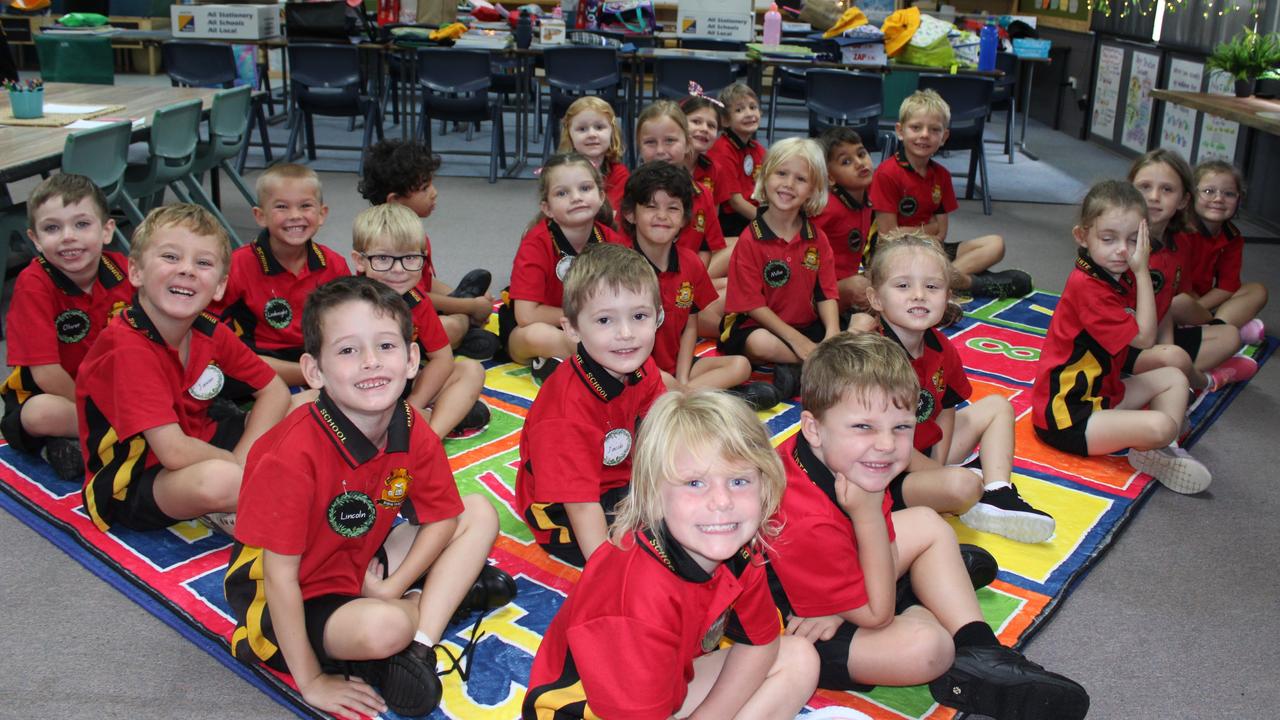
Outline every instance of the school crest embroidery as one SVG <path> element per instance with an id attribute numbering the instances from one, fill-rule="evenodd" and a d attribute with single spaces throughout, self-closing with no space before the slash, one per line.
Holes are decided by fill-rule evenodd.
<path id="1" fill-rule="evenodd" d="M 687 281 L 683 281 L 676 294 L 675 302 L 677 307 L 682 309 L 686 309 L 692 307 L 693 293 L 691 283 Z"/>
<path id="2" fill-rule="evenodd" d="M 107 319 L 110 320 L 114 318 L 129 307 L 128 302 L 117 300 L 108 312 Z"/>
<path id="3" fill-rule="evenodd" d="M 78 309 L 68 309 L 59 314 L 55 319 L 55 329 L 57 338 L 61 343 L 68 344 L 76 343 L 85 339 L 89 332 L 91 323 L 88 314 Z"/>
<path id="4" fill-rule="evenodd" d="M 383 487 L 378 504 L 384 507 L 393 508 L 399 507 L 405 501 L 409 484 L 411 479 L 406 468 L 396 468 L 383 482 Z"/>
<path id="5" fill-rule="evenodd" d="M 699 211 L 695 216 L 694 225 L 695 230 L 700 233 L 705 232 L 706 225 L 705 214 L 703 211 Z"/>
<path id="6" fill-rule="evenodd" d="M 932 201 L 935 205 L 941 202 L 942 194 L 940 185 L 936 184 L 932 187 L 931 198 Z"/>
<path id="7" fill-rule="evenodd" d="M 938 394 L 945 393 L 946 385 L 943 368 L 939 368 L 934 374 L 931 379 L 933 385 Z"/>
<path id="8" fill-rule="evenodd" d="M 816 271 L 819 267 L 819 256 L 816 247 L 812 246 L 806 249 L 802 262 L 804 268 L 811 271 Z"/>
<path id="9" fill-rule="evenodd" d="M 327 515 L 328 524 L 333 531 L 346 538 L 357 538 L 367 533 L 372 527 L 376 519 L 376 506 L 366 493 L 355 491 L 347 491 L 336 496 L 328 506 Z"/>

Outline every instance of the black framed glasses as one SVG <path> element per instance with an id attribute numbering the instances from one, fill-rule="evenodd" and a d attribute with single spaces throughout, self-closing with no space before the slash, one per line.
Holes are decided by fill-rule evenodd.
<path id="1" fill-rule="evenodd" d="M 378 272 L 386 272 L 391 270 L 397 261 L 406 272 L 416 272 L 423 269 L 427 256 L 423 254 L 412 254 L 400 256 L 381 254 L 361 254 L 368 263 L 371 269 Z"/>

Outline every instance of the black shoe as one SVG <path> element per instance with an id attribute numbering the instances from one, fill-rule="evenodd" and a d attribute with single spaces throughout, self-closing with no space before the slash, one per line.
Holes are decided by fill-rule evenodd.
<path id="1" fill-rule="evenodd" d="M 466 331 L 458 347 L 454 350 L 454 354 L 460 356 L 482 361 L 492 359 L 500 347 L 500 341 L 497 335 L 482 328 L 474 327 Z"/>
<path id="2" fill-rule="evenodd" d="M 533 360 L 531 364 L 531 373 L 534 383 L 540 387 L 550 376 L 560 364 L 561 360 L 553 357 L 549 358 L 538 357 Z"/>
<path id="3" fill-rule="evenodd" d="M 1022 297 L 1030 293 L 1033 289 L 1032 279 L 1027 273 L 1021 270 L 1012 269 L 996 272 L 984 271 L 973 275 L 969 293 L 974 296 L 984 296 L 1000 298 Z"/>
<path id="4" fill-rule="evenodd" d="M 1073 680 L 1046 670 L 1010 648 L 994 646 L 971 646 L 957 649 L 954 664 L 946 673 L 929 684 L 931 695 L 940 704 L 968 713 L 989 716 L 998 720 L 1077 720 L 1086 716 L 1090 702 L 1087 691 Z"/>
<path id="5" fill-rule="evenodd" d="M 476 434 L 484 430 L 490 422 L 491 416 L 491 411 L 483 401 L 477 400 L 467 414 L 453 429 L 449 434 L 450 437 Z"/>
<path id="6" fill-rule="evenodd" d="M 1031 506 L 1021 498 L 1014 486 L 1010 485 L 985 491 L 979 501 L 967 511 L 958 517 L 962 523 L 974 529 L 999 535 L 1022 543 L 1043 543 L 1053 536 L 1056 526 L 1054 518 L 1048 514 Z"/>
<path id="7" fill-rule="evenodd" d="M 759 412 L 773 408 L 780 403 L 782 399 L 776 387 L 770 384 L 762 382 L 748 382 L 727 392 L 741 398 L 755 411 Z"/>
<path id="8" fill-rule="evenodd" d="M 434 648 L 413 641 L 406 649 L 386 660 L 379 688 L 382 696 L 388 707 L 397 714 L 409 717 L 425 716 L 439 705 L 442 695 L 442 686 L 436 671 L 436 657 Z"/>
<path id="9" fill-rule="evenodd" d="M 773 385 L 782 400 L 790 400 L 800 393 L 800 380 L 801 368 L 800 364 L 781 363 L 774 366 L 774 374 Z"/>
<path id="10" fill-rule="evenodd" d="M 491 275 L 489 271 L 482 269 L 474 269 L 465 274 L 455 287 L 453 291 L 449 293 L 449 297 L 464 298 L 475 298 L 484 295 L 487 291 L 491 283 Z"/>
<path id="11" fill-rule="evenodd" d="M 495 566 L 486 564 L 455 612 L 454 617 L 455 621 L 463 618 L 477 610 L 489 611 L 504 606 L 517 596 L 518 590 L 517 584 L 511 576 Z"/>
<path id="12" fill-rule="evenodd" d="M 960 555 L 974 590 L 987 586 L 996 578 L 999 568 L 997 561 L 992 554 L 982 547 L 970 544 L 959 544 Z"/>
<path id="13" fill-rule="evenodd" d="M 46 439 L 44 452 L 45 458 L 56 474 L 61 480 L 84 482 L 86 471 L 85 464 L 78 438 L 51 437 Z"/>

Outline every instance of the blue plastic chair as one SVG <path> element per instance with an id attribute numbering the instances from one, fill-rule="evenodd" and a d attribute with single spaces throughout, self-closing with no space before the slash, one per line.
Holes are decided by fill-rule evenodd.
<path id="1" fill-rule="evenodd" d="M 877 150 L 881 148 L 879 122 L 882 111 L 883 80 L 879 73 L 862 73 L 831 69 L 811 69 L 805 76 L 805 93 L 809 114 L 809 134 L 814 137 L 832 125 L 849 126 L 857 132 L 868 150 Z"/>
<path id="2" fill-rule="evenodd" d="M 194 200 L 212 212 L 226 229 L 234 245 L 244 244 L 220 210 L 220 183 L 219 170 L 223 171 L 251 206 L 257 206 L 257 197 L 230 164 L 231 159 L 239 156 L 250 137 L 249 126 L 251 91 L 249 87 L 243 86 L 219 93 L 213 98 L 209 119 L 209 139 L 198 141 L 191 172 L 181 179 Z M 212 198 L 203 190 L 202 179 L 205 172 L 210 172 Z"/>
<path id="3" fill-rule="evenodd" d="M 492 129 L 489 157 L 489 183 L 496 182 L 498 166 L 506 167 L 504 123 L 500 98 L 490 97 L 491 75 L 491 57 L 489 51 L 434 48 L 422 48 L 417 52 L 417 70 L 418 82 L 423 92 L 421 115 L 416 133 L 430 151 L 432 145 L 430 124 L 433 119 L 458 122 L 472 122 L 491 121 Z"/>
<path id="4" fill-rule="evenodd" d="M 125 176 L 132 129 L 131 123 L 122 121 L 68 135 L 65 141 L 61 164 L 61 171 L 86 176 L 103 191 L 110 208 L 121 211 L 135 228 L 143 221 L 143 214 L 125 190 Z M 114 236 L 122 249 L 127 250 L 129 245 L 118 224 Z"/>
<path id="5" fill-rule="evenodd" d="M 145 164 L 129 164 L 125 173 L 125 191 L 130 197 L 140 201 L 140 207 L 149 210 L 162 204 L 165 188 L 171 189 L 182 202 L 191 202 L 191 197 L 180 182 L 191 173 L 195 160 L 202 106 L 201 100 L 189 100 L 158 109 L 153 116 L 148 139 L 148 157 Z"/>
<path id="6" fill-rule="evenodd" d="M 161 48 L 164 66 L 173 86 L 233 88 L 239 80 L 238 70 L 232 46 L 225 43 L 175 40 L 163 43 Z M 257 125 L 265 163 L 269 165 L 274 161 L 268 129 L 268 124 L 261 99 L 251 96 L 253 116 Z M 243 171 L 249 143 L 245 143 L 236 163 L 236 172 Z M 269 84 L 264 83 L 266 102 L 270 103 L 271 89 Z"/>
<path id="7" fill-rule="evenodd" d="M 695 81 L 702 87 L 705 94 L 713 97 L 738 79 L 731 62 L 723 59 L 682 57 L 664 57 L 655 59 L 654 94 L 656 98 L 679 99 L 689 95 L 689 81 Z"/>

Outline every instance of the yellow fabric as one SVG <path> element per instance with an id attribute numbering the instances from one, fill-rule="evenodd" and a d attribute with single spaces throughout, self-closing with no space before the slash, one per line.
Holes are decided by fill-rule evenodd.
<path id="1" fill-rule="evenodd" d="M 467 28 L 464 24 L 455 22 L 433 31 L 429 35 L 429 39 L 435 41 L 446 39 L 458 39 L 466 32 Z"/>
<path id="2" fill-rule="evenodd" d="M 12 7 L 19 10 L 30 12 L 38 11 L 48 8 L 51 4 L 50 0 L 14 0 Z"/>
<path id="3" fill-rule="evenodd" d="M 918 8 L 913 7 L 895 11 L 885 19 L 882 29 L 885 37 L 886 54 L 891 57 L 900 53 L 920 25 L 920 12 Z"/>
<path id="4" fill-rule="evenodd" d="M 846 31 L 866 24 L 868 21 L 863 11 L 856 7 L 849 7 L 842 15 L 833 26 L 824 33 L 823 38 L 830 38 L 840 34 Z"/>

